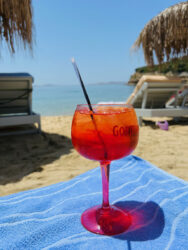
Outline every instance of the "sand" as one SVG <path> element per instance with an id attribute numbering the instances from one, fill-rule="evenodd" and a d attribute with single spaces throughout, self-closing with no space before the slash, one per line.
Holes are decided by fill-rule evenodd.
<path id="1" fill-rule="evenodd" d="M 68 180 L 90 169 L 97 167 L 99 163 L 94 161 L 88 160 L 79 155 L 74 149 L 71 142 L 71 126 L 72 116 L 56 116 L 54 117 L 41 117 L 43 133 L 39 134 L 31 134 L 6 136 L 0 137 L 0 196 L 4 196 L 10 194 L 26 190 L 33 189 Z M 140 128 L 140 133 L 139 142 L 137 147 L 133 154 L 153 163 L 160 168 L 183 179 L 188 181 L 188 118 L 187 120 L 175 122 L 169 121 L 170 126 L 168 131 L 161 130 L 156 126 L 154 121 L 146 121 L 146 124 Z"/>

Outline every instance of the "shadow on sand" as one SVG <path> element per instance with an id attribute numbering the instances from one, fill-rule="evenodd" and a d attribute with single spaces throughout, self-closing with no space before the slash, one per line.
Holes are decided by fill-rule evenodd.
<path id="1" fill-rule="evenodd" d="M 41 134 L 27 134 L 6 136 L 0 137 L 0 173 L 0 185 L 4 185 L 8 183 L 12 183 L 20 181 L 23 177 L 28 175 L 33 172 L 38 172 L 42 171 L 42 166 L 50 163 L 60 158 L 62 155 L 69 154 L 73 147 L 70 138 L 64 136 L 59 134 L 46 133 L 42 132 Z"/>
<path id="2" fill-rule="evenodd" d="M 113 204 L 125 211 L 129 212 L 131 216 L 132 220 L 132 223 L 128 230 L 124 233 L 116 236 L 113 236 L 118 239 L 127 241 L 127 245 L 129 250 L 131 250 L 131 241 L 144 241 L 153 240 L 157 238 L 162 234 L 165 224 L 165 220 L 164 213 L 162 209 L 157 203 L 150 201 L 145 203 L 141 202 L 133 201 L 127 201 L 123 202 L 119 202 L 115 204 Z"/>

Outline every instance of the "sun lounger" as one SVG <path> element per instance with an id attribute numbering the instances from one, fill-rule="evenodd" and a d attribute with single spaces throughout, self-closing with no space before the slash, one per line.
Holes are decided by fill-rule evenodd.
<path id="1" fill-rule="evenodd" d="M 172 106 L 179 107 L 188 107 L 188 86 L 185 87 L 187 88 L 180 90 L 182 91 L 179 91 L 178 95 L 171 97 L 166 104 L 166 107 L 174 107 Z"/>
<path id="2" fill-rule="evenodd" d="M 0 135 L 12 134 L 21 133 L 27 133 L 40 132 L 41 130 L 40 115 L 33 112 L 32 109 L 32 88 L 33 78 L 30 74 L 26 73 L 9 73 L 7 74 L 0 74 L 0 128 L 8 128 L 6 127 L 21 125 L 31 125 L 36 124 L 39 126 L 31 129 L 24 130 L 18 131 L 14 131 L 2 132 L 2 129 L 1 130 Z"/>
<path id="3" fill-rule="evenodd" d="M 132 104 L 137 114 L 139 120 L 139 124 L 142 125 L 142 117 L 180 117 L 188 115 L 188 108 L 185 107 L 174 105 L 170 107 L 165 105 L 172 95 L 177 96 L 180 89 L 184 85 L 181 83 L 181 79 L 168 78 L 164 76 L 150 76 L 146 75 L 141 77 L 133 92 L 126 102 Z"/>

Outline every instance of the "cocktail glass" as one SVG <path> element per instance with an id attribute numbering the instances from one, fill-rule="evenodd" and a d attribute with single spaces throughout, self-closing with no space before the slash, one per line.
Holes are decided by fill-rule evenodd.
<path id="1" fill-rule="evenodd" d="M 102 205 L 98 205 L 88 209 L 81 215 L 81 223 L 86 229 L 94 233 L 105 235 L 115 235 L 126 231 L 131 224 L 131 215 L 115 206 L 109 204 L 109 178 L 110 162 L 113 160 L 119 159 L 130 154 L 136 147 L 138 140 L 139 129 L 136 115 L 132 106 L 124 104 L 98 104 L 92 105 L 92 112 L 86 104 L 77 105 L 72 122 L 72 142 L 75 149 L 83 156 L 92 160 L 96 160 L 100 162 L 102 178 L 103 200 Z"/>

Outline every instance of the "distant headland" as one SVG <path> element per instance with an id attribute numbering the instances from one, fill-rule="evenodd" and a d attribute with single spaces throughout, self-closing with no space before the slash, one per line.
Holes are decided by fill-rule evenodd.
<path id="1" fill-rule="evenodd" d="M 127 84 L 127 81 L 107 81 L 109 82 L 104 82 L 90 83 L 91 84 L 96 84 L 94 85 L 98 84 L 100 85 L 107 84 Z"/>
<path id="2" fill-rule="evenodd" d="M 135 73 L 132 75 L 131 76 L 128 82 L 129 85 L 135 85 L 139 80 L 143 74 L 163 75 L 173 77 L 171 76 L 181 77 L 182 79 L 188 83 L 188 56 L 183 56 L 185 57 L 171 59 L 169 62 L 162 63 L 161 65 L 146 66 L 135 69 Z"/>

